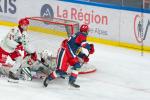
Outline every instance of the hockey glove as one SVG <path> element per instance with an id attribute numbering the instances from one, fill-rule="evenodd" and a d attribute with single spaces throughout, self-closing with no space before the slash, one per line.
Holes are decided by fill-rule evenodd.
<path id="1" fill-rule="evenodd" d="M 89 62 L 89 58 L 87 56 L 83 56 L 82 60 L 83 58 L 84 62 L 88 63 L 86 62 Z"/>
<path id="2" fill-rule="evenodd" d="M 37 56 L 36 52 L 35 52 L 31 54 L 31 58 L 32 60 L 37 61 Z"/>
<path id="3" fill-rule="evenodd" d="M 94 45 L 92 44 L 90 44 L 90 47 L 89 54 L 93 54 L 95 52 Z"/>
<path id="4" fill-rule="evenodd" d="M 17 45 L 18 46 L 14 49 L 17 51 L 19 50 L 23 51 L 24 49 L 23 45 L 21 44 Z"/>

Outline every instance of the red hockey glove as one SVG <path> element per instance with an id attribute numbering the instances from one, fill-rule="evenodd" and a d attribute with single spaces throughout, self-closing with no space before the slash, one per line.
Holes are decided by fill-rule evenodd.
<path id="1" fill-rule="evenodd" d="M 37 56 L 36 52 L 35 52 L 31 54 L 31 58 L 32 60 L 37 61 Z"/>
<path id="2" fill-rule="evenodd" d="M 81 58 L 85 61 L 83 62 L 89 62 L 89 58 L 87 56 L 83 56 L 83 58 Z"/>
<path id="3" fill-rule="evenodd" d="M 23 51 L 24 49 L 23 45 L 21 44 L 17 45 L 17 47 L 15 49 L 18 51 L 19 50 Z"/>
<path id="4" fill-rule="evenodd" d="M 30 55 L 31 56 L 28 60 L 27 62 L 30 66 L 34 64 L 34 62 L 38 61 L 37 60 L 37 56 L 36 52 L 32 53 L 27 55 L 29 56 Z"/>
<path id="5" fill-rule="evenodd" d="M 95 52 L 94 45 L 92 44 L 90 44 L 90 49 L 89 53 L 92 54 Z"/>
<path id="6" fill-rule="evenodd" d="M 62 47 L 66 47 L 67 45 L 68 40 L 66 39 L 64 40 L 63 41 L 61 45 Z"/>

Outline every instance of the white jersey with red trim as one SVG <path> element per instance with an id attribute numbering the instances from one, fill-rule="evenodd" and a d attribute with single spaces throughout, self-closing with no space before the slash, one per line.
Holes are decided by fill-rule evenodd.
<path id="1" fill-rule="evenodd" d="M 14 51 L 17 46 L 18 44 L 19 46 L 19 42 L 22 43 L 25 49 L 28 48 L 27 43 L 28 45 L 28 40 L 29 40 L 27 35 L 27 31 L 23 31 L 22 34 L 18 27 L 14 27 L 14 29 L 13 27 L 1 42 L 0 47 L 1 45 L 1 49 L 2 47 L 6 52 L 10 53 Z"/>

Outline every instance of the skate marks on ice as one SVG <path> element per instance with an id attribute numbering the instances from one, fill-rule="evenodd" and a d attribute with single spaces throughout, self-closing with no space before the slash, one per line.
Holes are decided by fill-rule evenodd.
<path id="1" fill-rule="evenodd" d="M 0 85 L 6 87 L 4 86 L 8 87 L 6 86 L 10 87 L 8 86 L 13 87 L 20 89 L 19 88 L 22 90 L 22 88 L 38 88 L 42 87 L 41 82 L 42 84 L 42 80 L 35 80 L 31 81 L 21 80 L 15 80 L 15 81 L 6 77 L 1 77 L 0 80 Z"/>

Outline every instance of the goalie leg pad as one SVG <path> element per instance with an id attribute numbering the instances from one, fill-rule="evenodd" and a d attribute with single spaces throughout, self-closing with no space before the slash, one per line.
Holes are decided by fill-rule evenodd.
<path id="1" fill-rule="evenodd" d="M 22 68 L 22 73 L 25 80 L 32 80 L 32 78 L 31 71 L 29 67 L 24 67 L 26 68 Z"/>

